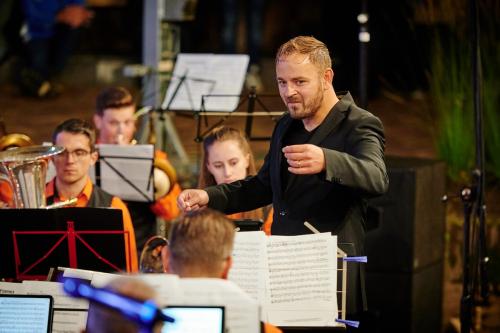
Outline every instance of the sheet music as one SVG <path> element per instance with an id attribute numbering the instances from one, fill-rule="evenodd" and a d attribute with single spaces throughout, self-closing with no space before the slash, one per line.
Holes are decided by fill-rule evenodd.
<path id="1" fill-rule="evenodd" d="M 88 310 L 72 311 L 68 311 L 56 309 L 54 311 L 52 330 L 53 333 L 81 333 L 85 328 L 88 314 Z"/>
<path id="2" fill-rule="evenodd" d="M 160 273 L 158 274 L 143 274 L 137 275 L 140 279 L 151 286 L 155 291 L 157 295 L 156 300 L 161 307 L 165 307 L 169 304 L 183 304 L 183 293 L 180 287 L 179 283 L 180 279 L 177 275 L 169 274 L 164 274 Z"/>
<path id="3" fill-rule="evenodd" d="M 26 289 L 26 294 L 31 295 L 44 295 L 48 294 L 52 296 L 54 300 L 54 307 L 53 332 L 78 333 L 84 329 L 86 325 L 87 313 L 89 305 L 87 300 L 73 298 L 65 294 L 62 288 L 62 284 L 58 282 L 38 281 L 22 281 Z"/>
<path id="4" fill-rule="evenodd" d="M 57 333 L 67 332 L 76 333 L 80 333 L 86 325 L 87 310 L 84 306 L 78 311 L 68 311 L 60 310 L 59 306 L 61 305 L 61 299 L 59 296 L 58 303 L 54 302 L 54 312 L 52 332 Z M 27 283 L 18 283 L 0 282 L 0 294 L 45 294 L 49 294 L 53 296 L 55 302 L 56 298 L 52 293 L 53 292 L 59 293 L 58 286 L 54 285 L 45 291 L 43 289 L 47 284 L 29 283 L 25 281 Z M 63 305 L 68 305 L 67 298 L 62 301 Z"/>
<path id="5" fill-rule="evenodd" d="M 98 287 L 102 287 L 106 285 L 109 281 L 121 275 L 119 274 L 108 273 L 89 270 L 73 268 L 62 268 L 57 268 L 63 270 L 63 277 L 77 278 L 89 281 L 93 286 Z"/>
<path id="6" fill-rule="evenodd" d="M 337 326 L 335 319 L 338 315 L 336 292 L 337 264 L 336 250 L 337 238 L 329 233 L 294 236 L 270 236 L 267 247 L 268 255 L 270 293 L 268 301 L 269 320 L 272 324 L 280 326 Z"/>
<path id="7" fill-rule="evenodd" d="M 64 267 L 58 267 L 58 270 L 62 270 L 63 272 L 63 277 L 67 277 L 76 278 L 84 280 L 91 281 L 93 276 L 96 272 L 96 271 L 87 270 L 83 269 L 72 268 Z"/>
<path id="8" fill-rule="evenodd" d="M 225 306 L 226 322 L 226 327 L 233 333 L 259 332 L 260 327 L 259 318 L 259 310 L 258 303 L 237 286 L 233 282 L 221 279 L 205 278 L 180 278 L 176 275 L 166 274 L 141 274 L 136 276 L 155 289 L 158 297 L 157 301 L 160 306 L 173 305 L 206 305 Z"/>
<path id="9" fill-rule="evenodd" d="M 226 327 L 232 333 L 258 333 L 260 330 L 259 311 L 258 302 L 248 295 L 235 284 L 233 282 L 221 279 L 199 278 L 184 278 L 180 280 L 180 285 L 184 295 L 183 296 L 184 301 L 182 305 L 212 305 L 225 306 L 226 322 Z"/>
<path id="10" fill-rule="evenodd" d="M 200 111 L 202 108 L 202 96 L 215 94 L 234 95 L 239 95 L 235 97 L 215 97 L 206 99 L 204 107 L 204 111 L 225 111 L 230 112 L 234 110 L 238 104 L 244 81 L 249 61 L 249 55 L 227 54 L 186 54 L 180 53 L 177 58 L 172 79 L 168 87 L 162 106 L 166 110 L 170 103 L 169 110 L 181 110 Z"/>
<path id="11" fill-rule="evenodd" d="M 154 145 L 128 145 L 100 144 L 96 146 L 99 148 L 100 163 L 100 187 L 111 194 L 119 197 L 124 200 L 137 201 L 141 202 L 154 201 L 154 185 L 152 179 L 152 171 L 154 160 Z M 95 183 L 95 165 L 89 169 L 89 175 L 93 183 Z M 130 185 L 127 180 L 134 185 Z"/>
<path id="12" fill-rule="evenodd" d="M 49 321 L 52 309 L 50 307 L 50 298 L 18 298 L 14 296 L 9 296 L 11 297 L 0 298 L 0 332 L 46 332 L 49 325 Z"/>
<path id="13" fill-rule="evenodd" d="M 19 294 L 21 295 L 26 294 L 25 286 L 21 283 L 7 282 L 0 282 L 0 294 Z"/>
<path id="14" fill-rule="evenodd" d="M 40 281 L 28 280 L 24 280 L 23 285 L 25 286 L 26 294 L 31 295 L 49 295 L 53 296 L 54 300 L 54 308 L 67 309 L 81 309 L 88 310 L 88 301 L 81 299 L 73 298 L 70 296 L 66 295 L 62 288 L 62 284 L 58 282 Z"/>
<path id="15" fill-rule="evenodd" d="M 266 300 L 266 291 L 269 287 L 268 282 L 268 266 L 266 246 L 267 240 L 265 233 L 261 231 L 255 232 L 236 232 L 233 253 L 233 263 L 229 273 L 228 279 L 232 281 L 261 304 L 265 306 Z M 264 306 L 262 308 L 262 317 L 266 311 Z"/>

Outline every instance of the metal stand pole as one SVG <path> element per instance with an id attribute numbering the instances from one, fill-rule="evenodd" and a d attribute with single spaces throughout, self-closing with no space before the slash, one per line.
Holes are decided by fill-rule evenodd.
<path id="1" fill-rule="evenodd" d="M 368 79 L 368 44 L 370 41 L 370 36 L 368 24 L 369 17 L 368 12 L 368 0 L 361 0 L 361 11 L 357 18 L 360 25 L 360 29 L 358 37 L 360 43 L 359 46 L 359 104 L 361 108 L 367 109 L 368 105 L 367 83 Z"/>
<path id="2" fill-rule="evenodd" d="M 143 28 L 143 64 L 149 68 L 155 69 L 155 72 L 159 73 L 159 67 L 167 67 L 173 69 L 173 60 L 180 49 L 180 28 L 166 22 L 162 22 L 161 16 L 164 11 L 163 5 L 163 1 L 157 0 L 144 1 L 143 12 L 144 19 Z M 168 152 L 169 143 L 183 165 L 189 165 L 189 159 L 177 132 L 170 115 L 161 110 L 159 119 L 160 123 L 160 141 L 157 148 Z M 167 88 L 162 83 L 159 75 L 154 75 L 143 79 L 143 105 L 151 106 L 155 109 L 159 109 L 161 93 Z M 138 133 L 142 138 L 145 136 Z M 151 115 L 148 120 L 151 121 Z M 154 131 L 158 132 L 158 128 Z"/>
<path id="3" fill-rule="evenodd" d="M 484 140 L 481 95 L 482 97 L 481 84 L 482 79 L 479 38 L 478 11 L 476 0 L 469 0 L 470 20 L 470 36 L 472 75 L 473 98 L 475 121 L 475 139 L 476 149 L 475 168 L 472 173 L 473 179 L 473 186 L 468 190 L 466 202 L 464 199 L 464 217 L 463 288 L 460 311 L 461 332 L 470 332 L 472 324 L 472 315 L 478 285 L 483 302 L 487 302 L 488 294 L 488 284 L 486 270 L 488 259 L 486 252 L 486 207 L 484 195 L 485 186 L 484 147 Z M 471 221 L 471 217 L 474 212 L 476 220 Z M 476 225 L 479 229 L 476 236 Z"/>

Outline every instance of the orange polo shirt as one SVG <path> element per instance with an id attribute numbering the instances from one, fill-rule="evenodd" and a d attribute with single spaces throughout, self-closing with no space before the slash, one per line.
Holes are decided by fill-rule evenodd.
<path id="1" fill-rule="evenodd" d="M 124 230 L 129 232 L 131 254 L 127 249 L 126 252 L 126 260 L 131 263 L 131 272 L 138 272 L 138 262 L 136 250 L 136 242 L 134 230 L 129 211 L 125 203 L 120 198 L 113 196 L 110 207 L 122 210 Z M 76 207 L 86 207 L 90 198 L 93 189 L 93 185 L 89 177 L 87 175 L 87 181 L 81 193 L 77 197 Z M 55 178 L 46 185 L 45 195 L 49 197 L 54 195 Z M 58 197 L 54 199 L 54 203 L 69 199 L 70 198 Z"/>
<path id="2" fill-rule="evenodd" d="M 13 207 L 13 200 L 14 200 L 13 196 L 14 196 L 12 187 L 8 181 L 2 179 L 1 181 L 0 179 L 0 201 L 6 204 L 10 207 Z"/>
<path id="3" fill-rule="evenodd" d="M 281 333 L 282 331 L 282 330 L 275 326 L 268 323 L 264 323 L 264 333 Z"/>

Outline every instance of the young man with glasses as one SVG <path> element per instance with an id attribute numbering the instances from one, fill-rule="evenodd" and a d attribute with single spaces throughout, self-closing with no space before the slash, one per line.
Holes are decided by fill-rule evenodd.
<path id="1" fill-rule="evenodd" d="M 94 148 L 95 138 L 95 132 L 90 123 L 77 119 L 69 119 L 57 126 L 52 137 L 53 144 L 66 148 L 61 154 L 56 155 L 52 158 L 56 171 L 56 177 L 46 185 L 46 194 L 47 205 L 70 199 L 77 198 L 76 207 L 108 207 L 120 209 L 123 215 L 123 222 L 124 230 L 129 232 L 131 253 L 126 252 L 127 260 L 130 260 L 133 273 L 138 270 L 138 263 L 137 259 L 134 229 L 131 220 L 130 214 L 126 206 L 122 200 L 104 191 L 98 187 L 93 185 L 88 174 L 89 168 L 97 161 L 98 155 Z"/>

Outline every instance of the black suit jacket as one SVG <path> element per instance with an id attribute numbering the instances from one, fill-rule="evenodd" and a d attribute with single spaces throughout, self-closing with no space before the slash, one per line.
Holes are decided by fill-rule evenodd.
<path id="1" fill-rule="evenodd" d="M 330 232 L 338 236 L 338 244 L 350 255 L 363 255 L 366 213 L 366 199 L 372 196 L 383 194 L 388 188 L 388 179 L 384 159 L 384 151 L 385 141 L 383 127 L 379 119 L 367 111 L 356 106 L 350 94 L 339 95 L 340 100 L 332 109 L 307 143 L 317 145 L 323 149 L 326 161 L 326 171 L 313 175 L 289 175 L 288 182 L 284 191 L 281 183 L 281 164 L 284 158 L 282 140 L 293 119 L 287 114 L 283 116 L 275 127 L 271 140 L 270 149 L 262 167 L 256 176 L 249 177 L 244 180 L 212 187 L 206 189 L 209 195 L 209 206 L 227 213 L 251 210 L 272 203 L 274 208 L 273 222 L 271 231 L 273 235 L 295 235 L 311 233 L 303 224 L 306 220 L 321 232 Z M 361 309 L 358 301 L 352 300 L 347 302 L 354 307 L 351 312 Z M 349 278 L 358 281 L 363 292 L 363 281 L 353 272 Z M 355 295 L 356 300 L 361 296 Z"/>

